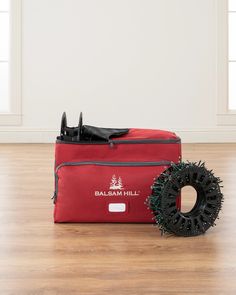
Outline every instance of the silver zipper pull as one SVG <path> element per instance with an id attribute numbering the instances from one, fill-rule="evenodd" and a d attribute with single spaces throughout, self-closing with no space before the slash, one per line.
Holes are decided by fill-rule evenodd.
<path id="1" fill-rule="evenodd" d="M 114 142 L 111 140 L 109 140 L 110 149 L 111 148 L 115 147 L 114 146 Z"/>

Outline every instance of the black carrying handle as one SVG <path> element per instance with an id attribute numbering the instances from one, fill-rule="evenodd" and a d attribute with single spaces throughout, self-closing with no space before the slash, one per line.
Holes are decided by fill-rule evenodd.
<path id="1" fill-rule="evenodd" d="M 118 137 L 127 134 L 129 131 L 129 129 L 125 128 L 126 129 L 116 128 L 105 128 L 92 126 L 88 125 L 84 125 L 83 128 L 83 138 L 87 140 L 88 141 L 101 140 L 109 142 L 110 141 L 112 137 Z"/>

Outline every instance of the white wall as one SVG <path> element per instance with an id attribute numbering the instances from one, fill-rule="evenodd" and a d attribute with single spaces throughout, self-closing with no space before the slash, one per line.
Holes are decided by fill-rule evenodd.
<path id="1" fill-rule="evenodd" d="M 177 131 L 185 141 L 232 141 L 236 138 L 234 130 L 217 128 L 216 116 L 217 108 L 217 16 L 216 0 L 81 0 L 23 0 L 22 15 L 22 109 L 23 115 L 21 127 L 1 127 L 1 141 L 53 141 L 59 129 L 61 113 L 65 110 L 68 114 L 70 125 L 77 124 L 79 112 L 83 111 L 86 124 L 115 127 L 137 127 L 171 129 Z"/>

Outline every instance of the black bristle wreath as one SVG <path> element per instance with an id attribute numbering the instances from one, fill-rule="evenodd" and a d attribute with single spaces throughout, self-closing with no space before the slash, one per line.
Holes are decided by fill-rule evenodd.
<path id="1" fill-rule="evenodd" d="M 166 233 L 175 234 L 181 236 L 194 236 L 202 234 L 210 227 L 215 225 L 215 221 L 218 217 L 220 211 L 222 207 L 223 199 L 223 195 L 220 190 L 222 182 L 219 177 L 215 177 L 213 172 L 205 167 L 205 162 L 200 161 L 198 162 L 184 162 L 174 163 L 157 178 L 155 180 L 152 186 L 152 194 L 147 198 L 146 203 L 149 208 L 153 211 L 154 218 L 162 234 Z M 183 214 L 177 205 L 176 201 L 180 194 L 182 188 L 187 185 L 195 188 L 197 192 L 197 200 L 195 205 L 191 211 Z"/>

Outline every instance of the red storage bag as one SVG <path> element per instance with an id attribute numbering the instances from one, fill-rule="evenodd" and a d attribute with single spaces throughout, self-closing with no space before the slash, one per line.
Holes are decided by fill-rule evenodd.
<path id="1" fill-rule="evenodd" d="M 151 186 L 155 178 L 159 176 L 163 171 L 169 167 L 171 162 L 179 162 L 181 155 L 181 145 L 180 138 L 171 132 L 159 130 L 141 129 L 122 129 L 100 128 L 83 125 L 81 119 L 79 127 L 66 127 L 65 114 L 62 120 L 62 127 L 61 134 L 57 139 L 55 150 L 55 165 L 54 222 L 132 222 L 153 223 L 153 216 L 151 212 L 145 204 L 145 200 L 151 194 Z"/>

